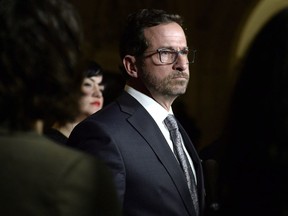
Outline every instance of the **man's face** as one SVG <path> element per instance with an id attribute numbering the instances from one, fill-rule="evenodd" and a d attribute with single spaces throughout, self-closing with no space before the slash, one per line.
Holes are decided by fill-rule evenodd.
<path id="1" fill-rule="evenodd" d="M 189 78 L 189 69 L 188 58 L 184 51 L 188 49 L 185 34 L 181 26 L 176 23 L 170 23 L 164 24 L 145 29 L 144 32 L 145 37 L 149 45 L 147 49 L 144 54 L 143 63 L 139 76 L 142 80 L 145 85 L 152 95 L 159 95 L 171 97 L 177 97 L 177 96 L 185 93 L 188 84 Z M 174 62 L 170 62 L 168 57 L 169 62 L 165 63 L 167 59 L 165 49 L 169 55 L 169 51 L 183 51 L 176 57 Z M 157 49 L 165 50 L 162 54 L 162 63 L 161 61 L 159 53 Z"/>

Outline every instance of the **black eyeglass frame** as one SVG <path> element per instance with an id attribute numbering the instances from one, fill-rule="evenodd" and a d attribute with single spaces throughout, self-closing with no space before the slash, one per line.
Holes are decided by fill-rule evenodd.
<path id="1" fill-rule="evenodd" d="M 158 48 L 156 51 L 148 55 L 144 56 L 145 57 L 149 57 L 158 53 L 160 62 L 163 64 L 172 64 L 176 62 L 179 56 L 179 54 L 183 55 L 187 55 L 188 57 L 189 52 L 190 52 L 188 48 L 183 49 L 178 51 L 176 50 L 165 48 Z M 162 53 L 164 52 L 168 52 L 171 53 L 176 54 L 173 61 L 171 62 L 167 62 L 163 61 L 162 57 Z M 197 50 L 196 49 L 192 49 L 192 61 L 187 62 L 188 64 L 192 64 L 195 63 L 196 55 Z M 186 52 L 188 53 L 185 53 Z"/>

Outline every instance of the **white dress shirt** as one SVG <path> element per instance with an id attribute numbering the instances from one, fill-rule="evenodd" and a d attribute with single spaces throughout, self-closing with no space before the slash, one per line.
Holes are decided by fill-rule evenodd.
<path id="1" fill-rule="evenodd" d="M 126 85 L 125 87 L 125 91 L 133 97 L 144 107 L 154 120 L 158 126 L 165 138 L 172 152 L 174 153 L 172 140 L 171 140 L 169 131 L 166 126 L 164 122 L 164 119 L 169 115 L 167 114 L 171 114 L 173 115 L 172 107 L 170 107 L 169 112 L 156 101 L 152 98 L 138 91 L 130 86 Z M 195 174 L 195 169 L 190 156 L 187 151 L 182 140 L 182 145 L 190 163 L 194 176 Z M 195 178 L 196 180 L 197 182 L 197 178 Z"/>

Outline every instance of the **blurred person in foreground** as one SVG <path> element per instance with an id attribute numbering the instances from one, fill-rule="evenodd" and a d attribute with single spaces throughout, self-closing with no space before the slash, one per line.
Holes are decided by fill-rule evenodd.
<path id="1" fill-rule="evenodd" d="M 81 96 L 79 100 L 79 113 L 76 115 L 75 120 L 71 121 L 72 120 L 66 121 L 57 121 L 50 123 L 46 122 L 44 133 L 47 137 L 55 141 L 60 144 L 66 145 L 67 140 L 71 132 L 76 125 L 87 117 L 96 112 L 102 109 L 104 101 L 103 93 L 104 89 L 103 78 L 103 69 L 99 64 L 94 61 L 88 61 L 85 65 L 82 84 L 81 85 Z"/>
<path id="2" fill-rule="evenodd" d="M 78 111 L 78 99 L 73 91 L 79 92 L 80 84 L 75 81 L 80 80 L 74 68 L 78 60 L 81 37 L 81 30 L 78 16 L 71 5 L 64 0 L 1 0 L 0 7 L 0 135 L 0 215 L 11 215 L 36 216 L 49 215 L 73 216 L 118 215 L 116 196 L 110 174 L 105 166 L 86 154 L 55 144 L 42 135 L 43 122 L 50 118 L 60 117 L 64 120 L 71 119 Z"/>
<path id="3" fill-rule="evenodd" d="M 185 93 L 189 78 L 189 62 L 194 60 L 188 58 L 189 50 L 182 24 L 182 18 L 178 15 L 168 13 L 162 10 L 152 9 L 143 9 L 129 15 L 120 44 L 120 53 L 127 79 L 125 90 L 116 100 L 78 124 L 72 132 L 68 140 L 68 145 L 78 148 L 90 153 L 103 160 L 112 170 L 124 216 L 157 216 L 161 215 L 178 216 L 201 216 L 204 204 L 204 188 L 202 166 L 196 150 L 184 129 L 173 117 L 172 104 L 177 97 Z M 178 125 L 179 130 L 172 127 Z M 178 137 L 174 141 L 173 137 Z"/>

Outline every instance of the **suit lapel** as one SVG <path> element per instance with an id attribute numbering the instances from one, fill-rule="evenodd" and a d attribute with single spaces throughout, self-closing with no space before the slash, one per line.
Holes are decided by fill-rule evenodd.
<path id="1" fill-rule="evenodd" d="M 162 133 L 158 126 L 154 120 L 141 104 L 131 96 L 126 93 L 124 97 L 120 97 L 119 101 L 122 111 L 123 111 L 132 115 L 128 119 L 129 123 L 135 128 L 151 148 L 157 156 L 159 160 L 163 165 L 174 183 L 190 215 L 193 215 L 194 210 L 192 207 L 192 201 L 185 178 L 174 155 L 171 150 Z"/>

